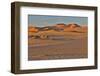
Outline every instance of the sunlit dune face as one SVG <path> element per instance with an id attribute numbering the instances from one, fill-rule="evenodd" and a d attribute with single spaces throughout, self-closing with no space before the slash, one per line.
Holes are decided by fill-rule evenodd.
<path id="1" fill-rule="evenodd" d="M 30 26 L 29 28 L 28 26 L 28 31 L 30 32 L 34 32 L 32 33 L 37 32 L 40 31 L 34 27 Z"/>

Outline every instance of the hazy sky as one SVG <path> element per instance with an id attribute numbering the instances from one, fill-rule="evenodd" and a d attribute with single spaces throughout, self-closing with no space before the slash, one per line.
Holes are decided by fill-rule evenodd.
<path id="1" fill-rule="evenodd" d="M 46 26 L 53 25 L 60 23 L 68 24 L 69 23 L 76 23 L 82 25 L 88 25 L 88 18 L 86 17 L 82 17 L 68 16 L 57 16 L 43 15 L 29 15 L 28 18 L 28 24 L 29 24 L 40 27 Z"/>

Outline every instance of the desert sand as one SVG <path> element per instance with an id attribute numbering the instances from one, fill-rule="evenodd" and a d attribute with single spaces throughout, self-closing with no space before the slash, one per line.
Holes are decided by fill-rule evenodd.
<path id="1" fill-rule="evenodd" d="M 47 27 L 43 28 L 33 27 L 29 28 L 29 29 L 28 33 L 29 31 L 28 44 L 28 60 L 47 60 L 62 59 L 72 59 L 87 58 L 88 56 L 88 52 L 87 48 L 88 50 L 87 43 L 88 45 L 87 36 L 87 27 L 85 26 L 80 26 L 76 24 L 65 25 L 63 24 L 58 24 L 60 25 L 56 25 L 56 27 L 52 26 L 54 27 Z"/>

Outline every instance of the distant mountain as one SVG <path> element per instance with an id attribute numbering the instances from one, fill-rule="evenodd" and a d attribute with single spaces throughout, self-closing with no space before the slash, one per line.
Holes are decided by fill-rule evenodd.
<path id="1" fill-rule="evenodd" d="M 71 28 L 75 28 L 79 27 L 80 29 L 81 26 L 77 24 L 73 23 L 71 24 L 67 24 L 66 28 L 67 27 Z"/>
<path id="2" fill-rule="evenodd" d="M 60 24 L 57 24 L 50 26 L 41 27 L 29 26 L 29 32 L 33 32 L 46 31 L 52 30 L 59 31 L 72 32 L 76 32 L 74 31 L 78 32 L 82 30 L 85 32 L 87 31 L 87 26 L 82 26 L 75 23 L 66 24 L 62 23 L 58 23 Z"/>
<path id="3" fill-rule="evenodd" d="M 67 25 L 64 29 L 64 31 L 68 32 L 69 31 L 70 32 L 74 32 L 78 30 L 76 29 L 81 29 L 81 26 L 77 24 L 73 23 L 69 24 L 67 24 Z"/>
<path id="4" fill-rule="evenodd" d="M 58 23 L 60 24 L 56 24 L 55 27 L 58 28 L 62 28 L 66 27 L 66 24 L 62 23 Z"/>

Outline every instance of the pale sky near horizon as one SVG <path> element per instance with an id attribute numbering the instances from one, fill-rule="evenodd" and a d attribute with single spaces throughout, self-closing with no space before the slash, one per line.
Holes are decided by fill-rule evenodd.
<path id="1" fill-rule="evenodd" d="M 54 25 L 60 23 L 68 24 L 69 23 L 75 23 L 81 25 L 88 25 L 88 17 L 82 17 L 68 16 L 57 16 L 43 15 L 29 15 L 28 18 L 28 25 L 33 25 L 39 27 L 47 26 Z"/>

